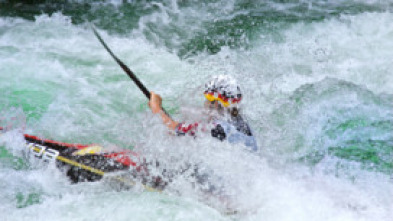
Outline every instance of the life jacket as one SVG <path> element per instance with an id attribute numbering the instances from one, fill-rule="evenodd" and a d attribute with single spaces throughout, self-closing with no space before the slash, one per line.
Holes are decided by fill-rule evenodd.
<path id="1" fill-rule="evenodd" d="M 214 119 L 210 122 L 212 123 L 211 136 L 216 138 L 222 141 L 226 140 L 231 143 L 238 144 L 238 143 L 243 144 L 252 151 L 257 151 L 258 147 L 254 136 L 250 127 L 244 119 L 239 115 L 228 120 Z M 183 135 L 187 134 L 195 136 L 197 129 L 199 125 L 198 123 L 190 124 L 186 124 L 180 123 L 175 130 L 178 135 Z"/>

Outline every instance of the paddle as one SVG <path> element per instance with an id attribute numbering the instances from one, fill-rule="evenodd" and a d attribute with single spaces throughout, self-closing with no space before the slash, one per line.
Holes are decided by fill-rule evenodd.
<path id="1" fill-rule="evenodd" d="M 106 44 L 96 30 L 92 24 L 91 27 L 95 35 L 96 36 L 103 46 L 112 57 L 120 66 L 134 82 L 145 95 L 150 101 L 150 93 L 149 91 L 136 76 L 119 58 L 118 59 Z M 171 116 L 167 113 L 165 109 L 161 107 L 167 116 L 171 118 Z"/>

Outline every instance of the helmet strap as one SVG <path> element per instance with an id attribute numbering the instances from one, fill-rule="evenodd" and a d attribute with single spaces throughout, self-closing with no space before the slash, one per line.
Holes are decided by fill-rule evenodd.
<path id="1" fill-rule="evenodd" d="M 237 107 L 233 107 L 229 109 L 229 111 L 231 115 L 231 116 L 236 117 L 239 115 L 239 111 Z"/>

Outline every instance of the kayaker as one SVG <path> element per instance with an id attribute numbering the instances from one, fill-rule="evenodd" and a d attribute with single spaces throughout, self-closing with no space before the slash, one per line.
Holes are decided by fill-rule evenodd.
<path id="1" fill-rule="evenodd" d="M 204 95 L 206 99 L 205 106 L 209 111 L 209 119 L 207 124 L 195 123 L 189 124 L 177 122 L 167 115 L 162 109 L 162 99 L 160 95 L 153 92 L 150 93 L 150 97 L 149 106 L 154 114 L 159 114 L 161 117 L 165 125 L 170 129 L 175 131 L 177 135 L 183 135 L 188 134 L 194 136 L 201 131 L 210 132 L 212 137 L 214 137 L 222 141 L 226 140 L 231 143 L 241 143 L 243 144 L 252 151 L 257 151 L 257 144 L 250 127 L 240 114 L 239 104 L 242 98 L 242 94 L 239 86 L 234 78 L 228 75 L 221 75 L 213 77 L 205 86 Z"/>

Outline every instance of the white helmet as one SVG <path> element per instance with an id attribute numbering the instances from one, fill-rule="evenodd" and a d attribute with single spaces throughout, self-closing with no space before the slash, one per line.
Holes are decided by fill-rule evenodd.
<path id="1" fill-rule="evenodd" d="M 204 94 L 207 100 L 212 101 L 218 101 L 225 107 L 229 107 L 235 104 L 237 104 L 241 101 L 242 95 L 240 88 L 234 78 L 228 75 L 219 75 L 214 77 L 213 78 L 213 79 L 207 83 L 205 85 L 205 89 Z"/>

